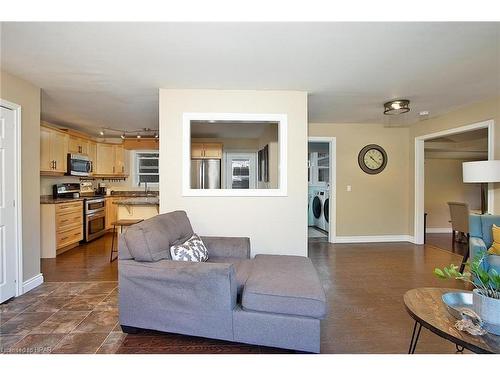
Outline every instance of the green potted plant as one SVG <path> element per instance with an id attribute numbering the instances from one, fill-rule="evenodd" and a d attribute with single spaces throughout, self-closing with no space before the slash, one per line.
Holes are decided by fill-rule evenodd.
<path id="1" fill-rule="evenodd" d="M 453 264 L 442 269 L 435 268 L 434 273 L 438 278 L 460 280 L 473 285 L 473 303 L 474 309 L 483 321 L 485 330 L 496 335 L 500 335 L 500 275 L 495 269 L 485 270 L 483 266 L 484 261 L 488 255 L 485 251 L 477 253 L 472 262 L 468 263 L 470 271 L 461 273 L 458 271 L 459 267 Z"/>

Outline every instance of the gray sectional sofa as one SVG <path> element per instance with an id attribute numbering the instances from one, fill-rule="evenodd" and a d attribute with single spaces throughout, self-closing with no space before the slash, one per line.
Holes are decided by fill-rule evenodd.
<path id="1" fill-rule="evenodd" d="M 326 315 L 326 297 L 314 267 L 309 259 L 304 257 L 275 255 L 258 255 L 250 260 L 250 242 L 248 238 L 225 237 L 201 237 L 209 252 L 208 262 L 187 262 L 171 260 L 169 249 L 172 245 L 182 243 L 192 236 L 193 231 L 185 211 L 175 211 L 149 219 L 131 227 L 119 237 L 119 291 L 120 323 L 124 332 L 133 333 L 140 329 L 148 329 L 267 346 L 311 352 L 320 352 L 320 320 Z"/>

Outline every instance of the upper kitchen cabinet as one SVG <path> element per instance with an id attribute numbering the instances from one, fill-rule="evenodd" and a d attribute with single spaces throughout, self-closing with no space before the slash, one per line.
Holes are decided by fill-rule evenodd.
<path id="1" fill-rule="evenodd" d="M 96 154 L 97 158 L 95 168 L 95 174 L 100 175 L 114 175 L 114 146 L 110 144 L 97 143 Z"/>
<path id="2" fill-rule="evenodd" d="M 115 144 L 97 143 L 95 170 L 95 175 L 100 176 L 123 176 L 127 175 L 125 164 L 125 153 L 121 144 Z"/>
<path id="3" fill-rule="evenodd" d="M 117 174 L 125 174 L 125 152 L 122 145 L 114 145 L 114 164 L 115 170 L 113 171 Z"/>
<path id="4" fill-rule="evenodd" d="M 71 153 L 84 154 L 88 155 L 89 151 L 89 142 L 87 139 L 81 138 L 79 137 L 71 136 L 69 137 L 68 148 L 68 152 Z"/>
<path id="5" fill-rule="evenodd" d="M 65 173 L 67 169 L 68 135 L 60 131 L 50 128 L 42 126 L 40 130 L 40 173 L 47 175 L 61 175 Z"/>
<path id="6" fill-rule="evenodd" d="M 220 143 L 202 143 L 193 142 L 191 145 L 191 159 L 221 159 L 222 157 L 223 145 Z"/>

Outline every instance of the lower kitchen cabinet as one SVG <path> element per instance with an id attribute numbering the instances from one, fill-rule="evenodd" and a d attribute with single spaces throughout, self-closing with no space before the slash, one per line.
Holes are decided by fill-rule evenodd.
<path id="1" fill-rule="evenodd" d="M 70 202 L 50 204 L 41 204 L 41 258 L 53 258 L 65 251 L 77 246 L 84 236 L 83 217 L 83 201 Z"/>

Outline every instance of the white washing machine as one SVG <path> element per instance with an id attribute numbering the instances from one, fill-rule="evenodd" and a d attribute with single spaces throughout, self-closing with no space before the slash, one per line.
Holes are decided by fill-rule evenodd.
<path id="1" fill-rule="evenodd" d="M 330 218 L 329 211 L 330 197 L 329 190 L 326 190 L 325 193 L 323 204 L 323 214 L 325 226 L 324 230 L 328 232 L 329 232 L 329 222 Z"/>
<path id="2" fill-rule="evenodd" d="M 313 219 L 313 225 L 322 230 L 327 231 L 327 225 L 324 214 L 324 205 L 326 198 L 326 191 L 323 189 L 318 189 L 315 193 L 312 203 Z"/>

